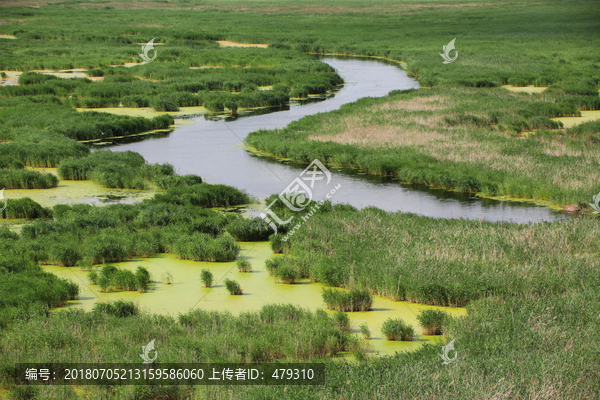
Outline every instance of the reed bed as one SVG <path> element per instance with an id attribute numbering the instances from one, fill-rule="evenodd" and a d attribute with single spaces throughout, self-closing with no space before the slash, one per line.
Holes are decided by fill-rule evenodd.
<path id="1" fill-rule="evenodd" d="M 401 319 L 388 318 L 382 325 L 381 330 L 387 340 L 409 341 L 413 341 L 414 331 L 413 327 Z"/>
<path id="2" fill-rule="evenodd" d="M 407 183 L 421 184 L 492 196 L 506 196 L 548 200 L 560 206 L 586 204 L 591 200 L 590 189 L 600 177 L 594 160 L 600 156 L 594 137 L 598 127 L 592 122 L 577 130 L 562 130 L 562 124 L 548 118 L 579 115 L 580 103 L 589 97 L 600 102 L 599 94 L 586 96 L 571 94 L 567 88 L 557 88 L 525 96 L 513 93 L 502 88 L 486 90 L 448 86 L 421 91 L 392 91 L 386 98 L 367 98 L 343 106 L 338 111 L 305 117 L 283 129 L 255 131 L 247 136 L 246 143 L 256 149 L 301 163 L 308 163 L 316 158 L 326 163 L 361 169 L 373 174 L 396 177 Z"/>
<path id="3" fill-rule="evenodd" d="M 368 290 L 353 289 L 349 291 L 334 289 L 326 289 L 328 288 L 322 290 L 322 297 L 328 308 L 333 310 L 345 312 L 356 311 L 367 311 L 371 310 L 373 301 L 372 297 Z"/>
<path id="4" fill-rule="evenodd" d="M 461 220 L 435 219 L 400 213 L 389 213 L 373 208 L 366 208 L 359 212 L 329 213 L 317 214 L 289 239 L 290 258 L 313 266 L 309 270 L 310 278 L 332 286 L 368 288 L 372 293 L 393 299 L 443 306 L 463 306 L 472 301 L 490 296 L 517 296 L 528 295 L 551 296 L 581 287 L 594 287 L 599 284 L 598 275 L 590 271 L 600 270 L 600 264 L 594 256 L 600 249 L 596 219 L 587 217 L 537 224 L 495 223 Z M 328 289 L 323 293 L 336 306 L 342 302 L 338 298 L 350 297 L 350 292 Z"/>

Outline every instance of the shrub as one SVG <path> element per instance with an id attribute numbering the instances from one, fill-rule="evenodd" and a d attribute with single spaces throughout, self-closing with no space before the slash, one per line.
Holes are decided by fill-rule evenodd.
<path id="1" fill-rule="evenodd" d="M 62 242 L 60 243 L 55 243 L 50 249 L 50 254 L 53 261 L 59 265 L 67 267 L 73 266 L 82 259 L 82 255 L 78 250 L 75 244 Z"/>
<path id="2" fill-rule="evenodd" d="M 434 309 L 430 309 L 421 311 L 417 318 L 417 319 L 423 328 L 423 334 L 428 335 L 440 335 L 442 332 L 442 328 L 445 322 L 449 317 L 448 313 L 442 310 Z"/>
<path id="3" fill-rule="evenodd" d="M 101 313 L 117 317 L 126 318 L 124 317 L 134 316 L 139 314 L 139 308 L 135 303 L 122 300 L 118 300 L 113 302 L 99 302 L 94 305 L 92 311 L 96 313 Z"/>
<path id="4" fill-rule="evenodd" d="M 247 259 L 243 258 L 239 258 L 236 263 L 238 268 L 239 272 L 252 272 L 252 268 L 251 264 Z"/>
<path id="5" fill-rule="evenodd" d="M 276 233 L 278 234 L 272 234 L 269 238 L 270 243 L 272 251 L 277 254 L 283 253 L 284 249 L 284 243 L 282 239 L 284 238 L 284 235 L 280 233 Z"/>
<path id="6" fill-rule="evenodd" d="M 294 284 L 296 280 L 300 278 L 300 273 L 299 269 L 292 265 L 288 262 L 289 263 L 283 263 L 276 268 L 273 273 L 274 277 L 286 284 Z"/>
<path id="7" fill-rule="evenodd" d="M 242 295 L 242 290 L 238 282 L 233 280 L 227 279 L 224 282 L 226 289 L 229 291 L 230 295 Z"/>
<path id="8" fill-rule="evenodd" d="M 213 275 L 209 270 L 205 269 L 204 268 L 201 272 L 200 278 L 205 287 L 209 288 L 212 287 L 213 281 Z"/>
<path id="9" fill-rule="evenodd" d="M 322 297 L 327 306 L 328 309 L 347 312 L 356 311 L 368 311 L 371 309 L 373 300 L 371 294 L 367 289 L 354 289 L 347 291 L 336 289 L 331 289 L 325 288 L 322 292 Z"/>
<path id="10" fill-rule="evenodd" d="M 99 276 L 97 272 L 92 270 L 87 275 L 89 281 L 91 285 L 97 285 L 98 283 Z"/>
<path id="11" fill-rule="evenodd" d="M 9 219 L 16 218 L 14 219 L 37 218 L 52 218 L 52 211 L 48 208 L 44 208 L 39 204 L 27 197 L 19 199 L 9 199 L 7 202 L 7 206 L 3 213 L 3 217 Z"/>
<path id="12" fill-rule="evenodd" d="M 386 336 L 387 340 L 391 340 L 412 341 L 414 334 L 414 330 L 412 326 L 405 323 L 402 319 L 398 319 L 388 318 L 383 324 L 381 329 L 382 333 Z"/>
<path id="13" fill-rule="evenodd" d="M 110 279 L 106 276 L 102 274 L 101 273 L 98 277 L 97 283 L 100 288 L 100 292 L 108 292 L 108 291 L 110 288 Z"/>
<path id="14" fill-rule="evenodd" d="M 371 333 L 370 329 L 367 324 L 368 323 L 362 323 L 359 328 L 364 337 L 364 339 L 369 340 L 371 337 Z"/>
<path id="15" fill-rule="evenodd" d="M 133 291 L 137 289 L 136 284 L 136 277 L 134 273 L 130 270 L 122 269 L 124 270 L 119 270 L 114 273 L 112 277 L 112 282 L 114 286 L 118 289 L 128 291 Z"/>
<path id="16" fill-rule="evenodd" d="M 172 112 L 179 111 L 179 106 L 175 103 L 167 100 L 161 99 L 156 99 L 151 102 L 151 106 L 153 107 L 155 111 L 163 111 Z"/>
<path id="17" fill-rule="evenodd" d="M 351 325 L 349 317 L 345 312 L 339 312 L 339 311 L 334 313 L 332 320 L 333 324 L 335 328 L 340 330 L 343 332 L 349 332 L 351 328 Z"/>
<path id="18" fill-rule="evenodd" d="M 143 293 L 147 291 L 149 284 L 151 281 L 151 277 L 149 271 L 145 268 L 141 266 L 138 266 L 135 275 L 135 282 L 136 288 L 139 292 Z"/>
<path id="19" fill-rule="evenodd" d="M 257 217 L 252 219 L 240 218 L 230 223 L 225 229 L 235 238 L 240 241 L 263 241 L 268 240 L 273 231 L 270 225 L 261 218 Z"/>
<path id="20" fill-rule="evenodd" d="M 269 274 L 270 275 L 274 275 L 274 274 L 277 269 L 282 263 L 284 259 L 284 257 L 274 257 L 272 256 L 265 261 L 265 266 Z"/>

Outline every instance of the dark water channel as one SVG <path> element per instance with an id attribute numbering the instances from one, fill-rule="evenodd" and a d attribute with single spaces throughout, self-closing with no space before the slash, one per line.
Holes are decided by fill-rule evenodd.
<path id="1" fill-rule="evenodd" d="M 168 135 L 160 138 L 148 138 L 140 142 L 111 146 L 112 151 L 131 150 L 140 153 L 149 163 L 172 163 L 180 174 L 194 173 L 200 175 L 208 183 L 220 183 L 237 187 L 258 198 L 281 192 L 307 167 L 254 154 L 244 149 L 242 143 L 247 134 L 255 130 L 280 128 L 304 116 L 337 109 L 344 104 L 353 102 L 362 97 L 380 97 L 395 89 L 408 89 L 418 87 L 418 83 L 406 75 L 405 71 L 394 64 L 368 59 L 326 57 L 321 60 L 335 67 L 346 83 L 338 92 L 324 100 L 292 105 L 289 109 L 240 117 L 234 120 L 212 119 L 201 116 L 190 119 L 193 123 L 181 126 Z M 332 197 L 333 202 L 349 203 L 359 208 L 371 205 L 389 211 L 409 212 L 433 217 L 479 219 L 491 221 L 535 222 L 556 220 L 565 216 L 548 208 L 531 203 L 482 199 L 459 193 L 400 183 L 392 179 L 385 179 L 349 169 L 331 168 L 331 184 L 323 189 L 329 190 L 332 183 L 340 188 Z M 327 190 L 315 190 L 314 199 L 320 199 Z"/>

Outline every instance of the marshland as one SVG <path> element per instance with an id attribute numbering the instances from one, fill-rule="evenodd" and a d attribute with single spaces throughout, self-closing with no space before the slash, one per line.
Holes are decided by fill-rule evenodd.
<path id="1" fill-rule="evenodd" d="M 600 57 L 594 47 L 599 38 L 600 10 L 593 1 L 417 2 L 334 0 L 297 4 L 284 0 L 248 2 L 183 0 L 58 2 L 33 1 L 0 3 L 0 188 L 5 188 L 0 233 L 0 397 L 14 399 L 377 398 L 464 399 L 493 398 L 594 399 L 600 392 L 600 231 L 595 210 L 600 178 Z M 322 386 L 86 386 L 16 385 L 16 362 L 140 362 L 139 349 L 155 339 L 159 362 L 317 362 L 326 364 L 326 381 Z M 324 163 L 341 189 L 329 200 L 315 207 L 324 193 L 317 192 L 303 212 L 291 211 L 277 196 L 316 158 Z M 306 217 L 299 228 L 277 222 L 277 231 L 258 215 L 275 200 L 271 209 L 282 219 Z M 455 37 L 457 59 L 444 65 L 440 52 Z M 444 365 L 442 347 L 453 341 L 456 360 Z M 152 39 L 154 60 L 142 64 L 144 48 Z"/>

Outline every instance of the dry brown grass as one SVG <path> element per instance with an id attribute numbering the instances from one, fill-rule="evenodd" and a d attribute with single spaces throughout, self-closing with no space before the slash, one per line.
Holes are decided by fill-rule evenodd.
<path id="1" fill-rule="evenodd" d="M 373 111 L 401 110 L 412 111 L 431 111 L 447 109 L 454 104 L 446 97 L 435 95 L 436 96 L 418 97 L 409 100 L 390 102 L 384 103 L 370 108 Z"/>
<path id="2" fill-rule="evenodd" d="M 456 107 L 464 110 L 471 100 L 469 95 L 474 90 L 467 88 L 455 89 L 466 96 L 451 99 L 443 95 L 418 95 L 409 99 L 380 102 L 368 108 L 368 113 L 352 115 L 330 120 L 322 124 L 320 129 L 311 136 L 311 140 L 353 145 L 368 149 L 379 149 L 393 147 L 410 147 L 425 155 L 430 156 L 442 162 L 465 163 L 475 163 L 484 168 L 516 173 L 536 180 L 543 176 L 549 177 L 553 185 L 576 190 L 596 186 L 600 179 L 600 170 L 593 168 L 594 162 L 600 158 L 600 148 L 596 146 L 575 146 L 560 134 L 538 137 L 542 153 L 552 157 L 573 157 L 566 169 L 564 163 L 545 163 L 541 165 L 538 159 L 529 155 L 526 150 L 513 154 L 504 152 L 507 141 L 495 140 L 497 136 L 505 137 L 510 141 L 522 140 L 490 127 L 480 127 L 470 124 L 449 126 L 444 117 L 453 115 L 452 109 Z M 500 97 L 511 97 L 517 95 L 508 91 L 497 91 Z M 470 112 L 486 120 L 486 115 L 475 112 Z M 536 133 L 532 132 L 530 137 L 535 138 Z"/>

